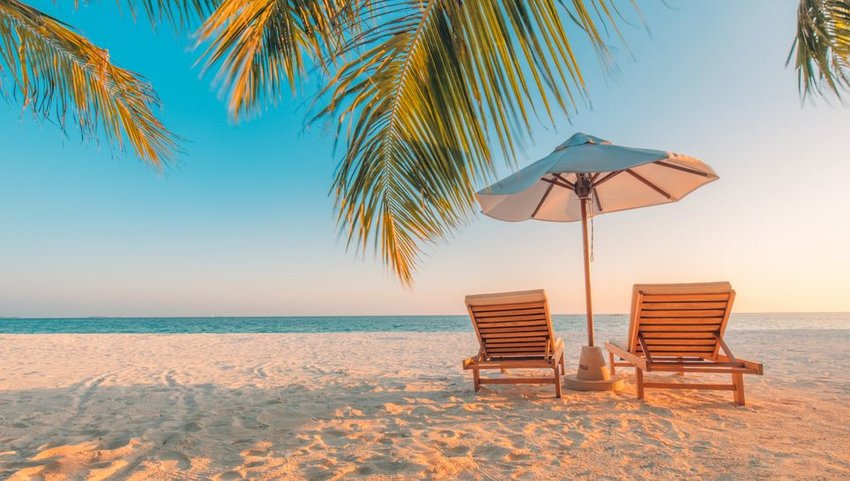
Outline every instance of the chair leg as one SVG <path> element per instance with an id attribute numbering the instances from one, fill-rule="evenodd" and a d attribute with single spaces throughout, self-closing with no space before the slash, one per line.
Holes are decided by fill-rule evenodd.
<path id="1" fill-rule="evenodd" d="M 560 369 L 561 375 L 564 375 L 565 373 L 565 361 L 563 355 L 560 359 Z"/>
<path id="2" fill-rule="evenodd" d="M 474 389 L 477 393 L 480 389 L 480 381 L 479 370 L 477 369 L 473 369 L 473 377 Z"/>
<path id="3" fill-rule="evenodd" d="M 611 376 L 615 375 L 616 372 L 614 354 L 610 352 L 609 352 L 610 372 Z"/>
<path id="4" fill-rule="evenodd" d="M 734 396 L 736 404 L 741 406 L 745 406 L 744 383 L 743 378 L 743 374 L 738 372 L 732 373 L 733 383 L 735 387 Z"/>
<path id="5" fill-rule="evenodd" d="M 559 366 L 555 366 L 553 370 L 554 372 L 555 390 L 556 394 L 556 398 L 561 398 L 562 396 L 561 375 L 559 371 Z"/>
<path id="6" fill-rule="evenodd" d="M 645 399 L 644 389 L 643 370 L 639 367 L 636 366 L 635 369 L 636 376 L 637 386 L 636 394 L 638 399 Z"/>

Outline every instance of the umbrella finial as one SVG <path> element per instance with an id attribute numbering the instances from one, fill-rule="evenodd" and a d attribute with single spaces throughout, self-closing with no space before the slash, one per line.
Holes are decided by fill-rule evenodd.
<path id="1" fill-rule="evenodd" d="M 594 144 L 598 145 L 611 143 L 609 141 L 581 132 L 577 132 L 555 149 L 557 151 L 571 147 L 575 147 L 587 144 Z"/>

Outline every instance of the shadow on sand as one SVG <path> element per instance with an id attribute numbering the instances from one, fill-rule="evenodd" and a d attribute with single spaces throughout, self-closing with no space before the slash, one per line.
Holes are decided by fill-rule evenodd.
<path id="1" fill-rule="evenodd" d="M 630 386 L 622 393 L 566 394 L 561 402 L 552 398 L 551 386 L 499 386 L 473 394 L 470 381 L 462 374 L 428 377 L 382 377 L 379 381 L 353 380 L 341 374 L 336 381 L 326 379 L 319 385 L 291 384 L 275 387 L 226 387 L 210 384 L 178 384 L 165 373 L 160 384 L 120 386 L 107 384 L 103 375 L 62 389 L 0 390 L 0 479 L 299 479 L 320 480 L 348 478 L 403 479 L 500 479 L 507 473 L 516 478 L 536 478 L 538 474 L 568 468 L 575 456 L 598 456 L 601 461 L 626 455 L 650 468 L 675 462 L 670 453 L 685 453 L 695 447 L 674 419 L 690 410 L 710 407 L 716 417 L 735 423 L 735 408 L 724 398 L 705 396 L 672 399 L 663 392 L 650 404 L 635 401 Z M 611 450 L 613 437 L 627 437 L 617 441 L 618 449 Z"/>

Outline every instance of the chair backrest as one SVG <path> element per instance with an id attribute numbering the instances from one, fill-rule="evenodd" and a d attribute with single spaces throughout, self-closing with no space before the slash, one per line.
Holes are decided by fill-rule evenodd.
<path id="1" fill-rule="evenodd" d="M 729 282 L 714 282 L 709 283 L 673 284 L 639 284 L 634 286 L 633 291 L 628 347 L 629 351 L 643 356 L 643 350 L 638 338 L 642 336 L 651 357 L 701 357 L 711 359 L 716 358 L 736 293 Z"/>
<path id="2" fill-rule="evenodd" d="M 552 325 L 545 290 L 537 290 L 471 295 L 465 297 L 466 305 L 482 349 L 482 353 L 486 359 L 523 358 L 547 358 L 551 356 L 554 340 Z"/>

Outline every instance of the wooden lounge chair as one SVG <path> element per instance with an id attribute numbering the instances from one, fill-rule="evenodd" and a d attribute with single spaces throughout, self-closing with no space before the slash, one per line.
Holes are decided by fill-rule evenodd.
<path id="1" fill-rule="evenodd" d="M 745 405 L 743 374 L 763 374 L 762 364 L 735 357 L 723 339 L 724 333 L 735 296 L 735 292 L 727 281 L 714 283 L 634 285 L 628 341 L 625 348 L 613 342 L 606 343 L 610 358 L 612 375 L 617 366 L 636 367 L 637 397 L 643 400 L 645 388 L 674 388 L 720 390 L 734 391 L 734 400 L 739 405 Z M 732 384 L 709 384 L 644 382 L 643 372 L 708 373 L 730 373 L 732 378 Z M 615 355 L 626 362 L 614 362 Z"/>
<path id="2" fill-rule="evenodd" d="M 480 346 L 479 355 L 463 360 L 463 369 L 473 371 L 473 380 L 475 391 L 479 390 L 481 384 L 555 384 L 556 397 L 561 398 L 561 376 L 564 372 L 563 341 L 554 335 L 546 296 L 544 290 L 531 290 L 466 296 L 465 300 Z M 480 370 L 500 369 L 503 374 L 509 369 L 553 369 L 552 377 L 480 378 Z"/>

